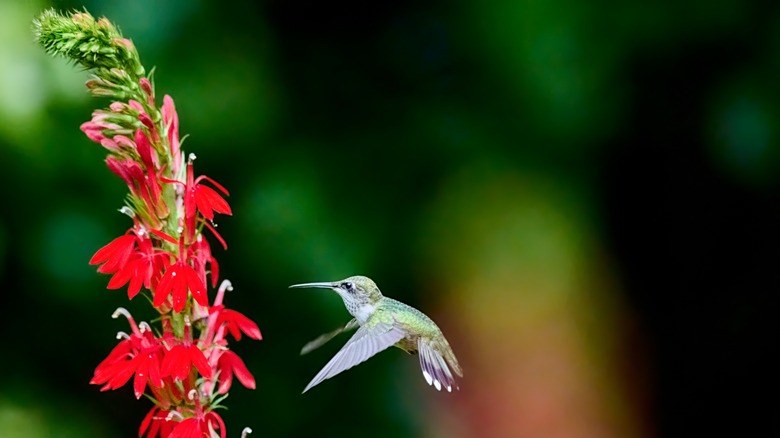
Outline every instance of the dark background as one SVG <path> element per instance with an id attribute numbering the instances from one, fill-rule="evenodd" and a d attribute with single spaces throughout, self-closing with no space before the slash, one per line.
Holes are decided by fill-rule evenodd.
<path id="1" fill-rule="evenodd" d="M 186 151 L 197 153 L 196 169 L 228 187 L 234 216 L 218 221 L 230 250 L 216 252 L 222 275 L 236 286 L 225 302 L 258 322 L 265 340 L 233 343 L 258 381 L 256 392 L 234 385 L 224 417 L 231 437 L 250 425 L 258 436 L 634 436 L 777 435 L 779 243 L 780 8 L 770 2 L 718 1 L 597 2 L 488 0 L 477 2 L 162 1 L 55 3 L 0 0 L 0 204 L 0 310 L 0 436 L 133 436 L 151 403 L 134 399 L 129 388 L 102 394 L 87 382 L 126 324 L 108 317 L 120 305 L 146 321 L 154 316 L 147 302 L 104 289 L 108 279 L 86 264 L 94 251 L 130 226 L 118 213 L 126 187 L 103 166 L 104 151 L 84 137 L 77 127 L 107 102 L 88 97 L 82 85 L 87 75 L 60 59 L 50 59 L 31 41 L 30 22 L 44 7 L 82 8 L 111 19 L 134 41 L 147 68 L 156 66 L 155 89 L 176 99 Z M 396 351 L 384 353 L 301 396 L 300 391 L 347 337 L 301 359 L 297 353 L 303 343 L 349 320 L 337 296 L 321 291 L 288 291 L 287 284 L 338 279 L 360 273 L 373 277 L 385 293 L 422 309 L 441 324 L 467 372 L 459 394 L 440 394 L 425 386 L 414 361 Z"/>

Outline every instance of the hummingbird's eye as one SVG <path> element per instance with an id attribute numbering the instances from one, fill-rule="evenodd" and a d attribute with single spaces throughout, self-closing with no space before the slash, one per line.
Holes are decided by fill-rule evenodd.
<path id="1" fill-rule="evenodd" d="M 353 287 L 353 284 L 350 282 L 344 282 L 343 284 L 342 282 L 342 286 L 345 290 L 349 291 L 352 291 Z"/>

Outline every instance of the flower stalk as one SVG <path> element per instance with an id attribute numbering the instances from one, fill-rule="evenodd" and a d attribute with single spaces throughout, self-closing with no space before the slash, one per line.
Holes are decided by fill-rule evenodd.
<path id="1" fill-rule="evenodd" d="M 208 292 L 219 284 L 219 266 L 203 230 L 207 231 L 227 250 L 226 242 L 217 232 L 213 223 L 217 214 L 232 215 L 232 210 L 225 198 L 230 193 L 208 176 L 195 176 L 194 155 L 185 156 L 179 135 L 179 122 L 173 99 L 166 94 L 158 108 L 151 74 L 147 75 L 134 45 L 106 18 L 95 19 L 86 11 L 62 15 L 50 9 L 34 21 L 35 39 L 48 53 L 63 56 L 93 73 L 85 85 L 92 95 L 111 98 L 109 107 L 94 111 L 91 120 L 81 125 L 81 130 L 108 152 L 105 164 L 128 186 L 129 192 L 121 211 L 133 221 L 128 230 L 97 251 L 90 261 L 100 273 L 111 275 L 107 289 L 126 289 L 129 300 L 144 294 L 160 314 L 155 327 L 145 322 L 137 323 L 128 311 L 120 307 L 113 316 L 127 319 L 131 331 L 117 335 L 119 343 L 95 369 L 91 384 L 101 385 L 101 391 L 117 389 L 131 381 L 136 398 L 146 395 L 154 404 L 139 427 L 139 437 L 226 437 L 225 424 L 216 410 L 227 395 L 234 377 L 245 387 L 254 389 L 257 384 L 242 359 L 228 348 L 228 333 L 238 340 L 243 335 L 260 341 L 262 336 L 256 324 L 246 316 L 224 306 L 225 291 L 232 290 L 231 282 L 224 280 L 215 294 Z"/>

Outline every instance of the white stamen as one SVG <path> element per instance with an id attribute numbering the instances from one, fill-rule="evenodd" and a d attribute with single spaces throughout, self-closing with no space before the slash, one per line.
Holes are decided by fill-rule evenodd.
<path id="1" fill-rule="evenodd" d="M 452 392 L 452 388 L 451 385 L 447 385 L 447 388 L 448 392 Z"/>
<path id="2" fill-rule="evenodd" d="M 140 323 L 139 324 L 139 329 L 141 333 L 143 333 L 147 331 L 151 331 L 151 327 L 150 326 L 147 322 L 143 321 Z"/>
<path id="3" fill-rule="evenodd" d="M 242 438 L 246 438 L 247 436 L 248 435 L 252 433 L 252 429 L 248 427 L 246 427 L 242 430 L 241 437 Z"/>
<path id="4" fill-rule="evenodd" d="M 120 315 L 124 316 L 128 319 L 132 318 L 130 314 L 125 308 L 121 307 L 118 307 L 112 315 L 112 319 L 117 319 Z"/>
<path id="5" fill-rule="evenodd" d="M 131 208 L 127 206 L 124 206 L 118 210 L 119 212 L 128 216 L 131 218 L 133 218 L 135 217 L 135 213 Z"/>
<path id="6" fill-rule="evenodd" d="M 428 384 L 431 385 L 432 383 L 432 378 L 430 374 L 426 371 L 424 369 L 423 374 L 425 379 Z"/>
<path id="7" fill-rule="evenodd" d="M 126 333 L 122 331 L 118 331 L 120 332 L 117 332 L 116 339 L 130 339 L 130 336 Z"/>
<path id="8" fill-rule="evenodd" d="M 184 419 L 183 415 L 180 413 L 176 411 L 170 411 L 168 415 L 166 416 L 165 420 L 167 421 L 171 421 L 175 417 L 180 421 Z"/>
<path id="9" fill-rule="evenodd" d="M 146 228 L 142 225 L 140 225 L 138 231 L 138 236 L 141 237 L 148 235 L 148 232 Z"/>
<path id="10" fill-rule="evenodd" d="M 198 394 L 197 390 L 195 389 L 193 389 L 188 392 L 188 399 L 192 400 L 196 400 L 195 399 Z"/>
<path id="11" fill-rule="evenodd" d="M 229 280 L 225 279 L 221 284 L 219 290 L 219 292 L 228 291 L 233 291 L 232 283 Z"/>
<path id="12" fill-rule="evenodd" d="M 441 389 L 441 382 L 440 384 L 439 380 L 434 380 L 433 382 L 436 389 L 440 391 Z"/>
<path id="13" fill-rule="evenodd" d="M 194 161 L 197 158 L 195 154 L 194 153 L 190 153 L 188 157 L 189 162 L 190 161 Z"/>
<path id="14" fill-rule="evenodd" d="M 178 226 L 177 229 L 177 234 L 179 234 L 179 235 L 183 233 L 183 228 L 182 226 Z"/>

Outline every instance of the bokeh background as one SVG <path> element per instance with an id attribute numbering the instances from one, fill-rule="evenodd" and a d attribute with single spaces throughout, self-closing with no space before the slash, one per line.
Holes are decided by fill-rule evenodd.
<path id="1" fill-rule="evenodd" d="M 127 306 L 140 320 L 153 317 L 147 302 L 104 289 L 108 279 L 86 264 L 93 252 L 130 226 L 118 212 L 126 187 L 103 166 L 104 152 L 77 129 L 103 101 L 88 97 L 82 85 L 87 75 L 60 59 L 51 59 L 32 43 L 31 21 L 44 7 L 83 8 L 110 18 L 134 41 L 146 66 L 156 66 L 156 93 L 175 97 L 187 150 L 198 154 L 197 169 L 229 187 L 234 216 L 219 221 L 230 250 L 216 253 L 223 273 L 236 286 L 226 301 L 258 322 L 265 339 L 232 344 L 259 381 L 254 392 L 235 385 L 223 415 L 233 438 L 247 425 L 262 437 L 567 437 L 770 436 L 779 434 L 778 369 L 780 282 L 780 9 L 773 2 L 512 0 L 367 2 L 158 0 L 59 2 L 0 0 L 0 433 L 2 437 L 132 437 L 151 403 L 135 400 L 129 388 L 102 394 L 87 381 L 127 323 L 109 318 L 116 306 Z M 415 360 L 390 350 L 302 395 L 302 388 L 348 337 L 344 336 L 304 358 L 297 355 L 302 344 L 350 319 L 336 294 L 286 289 L 290 283 L 338 279 L 360 273 L 373 277 L 385 293 L 424 310 L 445 330 L 466 372 L 459 393 L 442 395 L 426 386 Z"/>

